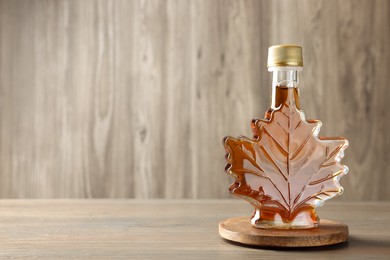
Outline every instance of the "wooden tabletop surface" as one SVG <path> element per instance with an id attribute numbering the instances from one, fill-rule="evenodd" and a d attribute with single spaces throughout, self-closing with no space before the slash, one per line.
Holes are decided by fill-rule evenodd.
<path id="1" fill-rule="evenodd" d="M 348 223 L 350 231 L 349 242 L 330 247 L 298 249 L 264 249 L 245 247 L 230 243 L 218 236 L 218 222 L 227 218 L 238 216 L 251 216 L 252 208 L 243 201 L 233 200 L 0 200 L 0 257 L 33 258 L 64 258 L 137 259 L 268 259 L 292 258 L 299 259 L 313 257 L 317 259 L 330 258 L 338 259 L 377 258 L 390 259 L 390 202 L 328 202 L 319 211 L 320 217 Z"/>

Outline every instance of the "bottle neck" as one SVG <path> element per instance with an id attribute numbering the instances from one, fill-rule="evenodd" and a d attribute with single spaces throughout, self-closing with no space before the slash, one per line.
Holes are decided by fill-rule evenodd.
<path id="1" fill-rule="evenodd" d="M 299 86 L 299 71 L 301 71 L 303 67 L 270 67 L 268 70 L 272 72 L 272 80 L 271 109 L 275 110 L 280 107 L 283 103 L 294 104 L 299 110 L 300 108 L 298 84 Z"/>

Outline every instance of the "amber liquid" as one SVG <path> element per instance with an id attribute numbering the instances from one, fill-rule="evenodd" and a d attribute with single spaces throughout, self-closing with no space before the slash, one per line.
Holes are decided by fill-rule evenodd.
<path id="1" fill-rule="evenodd" d="M 292 103 L 294 103 L 297 109 L 300 109 L 299 92 L 298 88 L 294 87 L 276 86 L 275 89 L 275 93 L 272 97 L 272 104 L 274 104 L 274 106 L 271 105 L 271 107 L 265 114 L 265 119 L 268 120 L 272 117 L 271 116 L 272 112 L 278 109 L 282 104 L 287 102 Z M 259 120 L 260 119 L 253 119 L 251 125 L 252 131 L 255 139 L 256 138 L 257 138 L 259 133 L 258 131 L 257 124 Z"/>
<path id="2" fill-rule="evenodd" d="M 273 100 L 274 108 L 271 108 L 266 112 L 265 117 L 266 119 L 270 119 L 271 115 L 272 112 L 278 108 L 284 103 L 289 102 L 293 102 L 298 110 L 299 109 L 300 109 L 299 94 L 298 87 L 294 87 L 276 86 L 275 95 L 276 96 L 272 97 Z"/>

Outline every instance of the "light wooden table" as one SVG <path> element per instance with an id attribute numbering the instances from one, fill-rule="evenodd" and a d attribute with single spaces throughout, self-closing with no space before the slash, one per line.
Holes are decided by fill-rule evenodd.
<path id="1" fill-rule="evenodd" d="M 264 259 L 268 258 L 277 259 L 281 258 L 298 259 L 313 257 L 317 259 L 330 258 L 367 259 L 372 257 L 390 259 L 390 203 L 386 202 L 349 203 L 329 202 L 319 210 L 320 217 L 341 221 L 348 224 L 350 229 L 350 237 L 348 243 L 322 248 L 292 249 L 287 250 L 263 249 L 244 247 L 229 243 L 220 238 L 218 234 L 218 222 L 229 217 L 251 215 L 252 209 L 244 201 L 229 200 L 100 200 L 0 200 L 0 257 L 33 258 L 86 258 L 164 259 L 204 259 Z"/>

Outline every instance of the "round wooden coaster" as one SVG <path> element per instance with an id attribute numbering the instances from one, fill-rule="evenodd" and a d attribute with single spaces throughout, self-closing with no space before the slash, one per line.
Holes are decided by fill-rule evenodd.
<path id="1" fill-rule="evenodd" d="M 267 247 L 310 247 L 330 245 L 347 241 L 348 235 L 348 226 L 342 223 L 328 220 L 321 219 L 318 227 L 310 229 L 259 229 L 252 226 L 248 217 L 240 217 L 236 218 L 230 218 L 219 223 L 219 233 L 224 239 L 248 245 Z"/>

